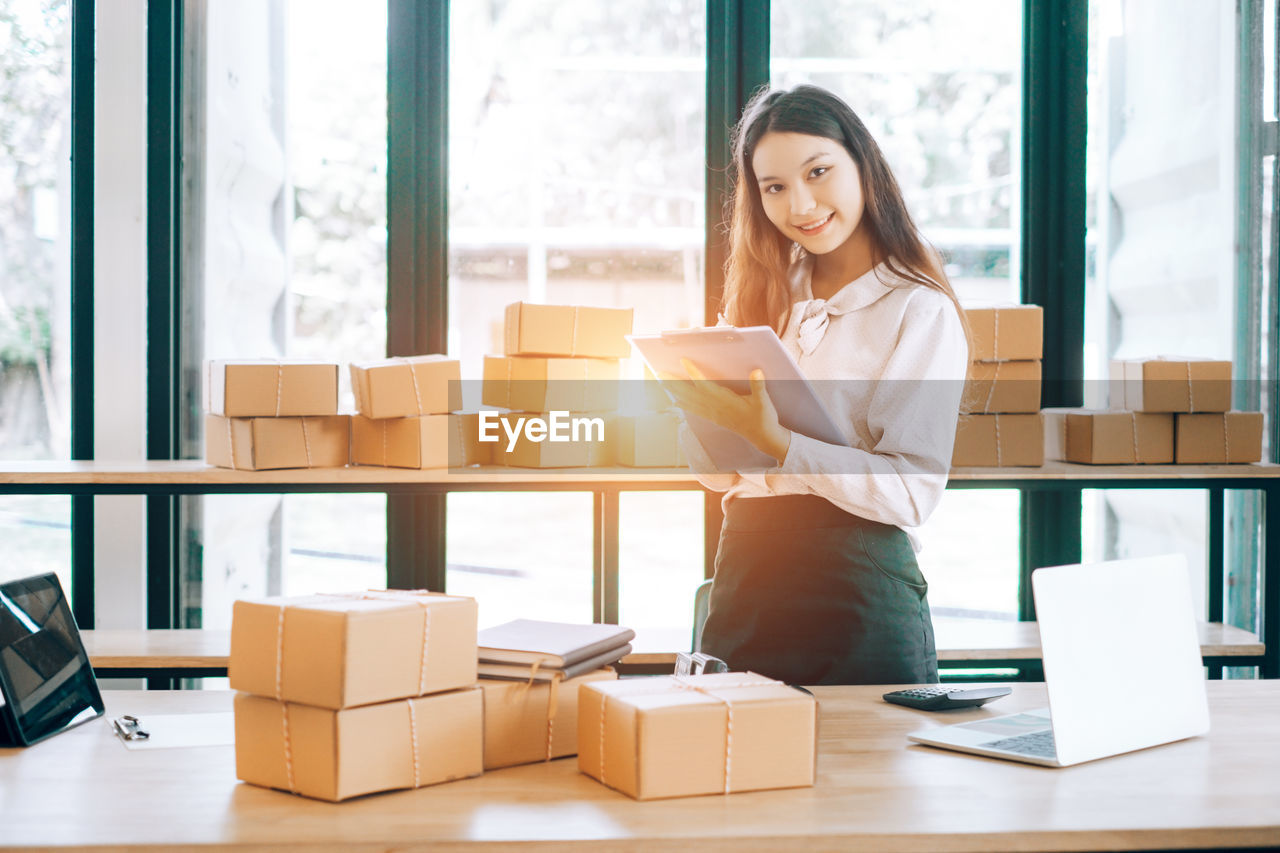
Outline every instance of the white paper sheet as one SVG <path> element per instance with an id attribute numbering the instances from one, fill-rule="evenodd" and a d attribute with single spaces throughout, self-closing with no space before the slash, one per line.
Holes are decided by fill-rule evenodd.
<path id="1" fill-rule="evenodd" d="M 139 718 L 139 728 L 150 733 L 150 738 L 145 740 L 124 740 L 117 737 L 126 748 L 134 750 L 234 745 L 234 712 L 218 713 L 151 715 Z M 110 729 L 111 723 L 108 718 L 105 723 Z"/>

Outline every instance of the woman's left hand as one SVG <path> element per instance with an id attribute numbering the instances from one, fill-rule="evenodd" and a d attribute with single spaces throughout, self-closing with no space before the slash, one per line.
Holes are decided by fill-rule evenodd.
<path id="1" fill-rule="evenodd" d="M 706 378 L 696 365 L 688 359 L 682 359 L 681 363 L 687 374 L 687 379 L 666 373 L 658 375 L 664 388 L 671 394 L 679 408 L 741 434 L 759 449 L 781 462 L 786 458 L 792 433 L 780 424 L 776 410 L 768 394 L 763 371 L 756 369 L 750 373 L 750 393 L 741 395 Z"/>

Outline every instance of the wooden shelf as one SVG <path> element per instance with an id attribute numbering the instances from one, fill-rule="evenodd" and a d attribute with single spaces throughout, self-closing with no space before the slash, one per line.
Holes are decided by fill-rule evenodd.
<path id="1" fill-rule="evenodd" d="M 403 485 L 428 484 L 446 487 L 563 485 L 567 481 L 590 487 L 665 485 L 675 488 L 700 488 L 688 469 L 636 468 L 520 469 L 497 466 L 424 470 L 362 466 L 339 468 L 244 471 L 212 467 L 200 460 L 170 461 L 70 461 L 0 462 L 0 486 L 82 485 L 187 486 L 279 485 L 282 489 L 297 486 Z M 951 482 L 977 482 L 990 481 L 1032 483 L 1044 481 L 1151 481 L 1246 480 L 1280 478 L 1280 465 L 1259 463 L 1236 465 L 1148 465 L 1096 466 L 1051 462 L 1037 468 L 955 468 L 950 475 Z"/>

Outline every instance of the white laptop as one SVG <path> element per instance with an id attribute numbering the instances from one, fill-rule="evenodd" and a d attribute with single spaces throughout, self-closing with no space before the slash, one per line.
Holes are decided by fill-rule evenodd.
<path id="1" fill-rule="evenodd" d="M 1038 620 L 1049 708 L 913 732 L 908 738 L 917 743 L 1049 766 L 1063 767 L 1199 735 L 1209 731 L 1207 695 L 1185 556 L 1175 555 L 1038 569 L 1031 576 Z"/>

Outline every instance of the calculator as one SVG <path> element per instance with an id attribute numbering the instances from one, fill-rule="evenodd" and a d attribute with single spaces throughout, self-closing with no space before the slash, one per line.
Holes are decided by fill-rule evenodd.
<path id="1" fill-rule="evenodd" d="M 885 701 L 910 707 L 921 710 L 934 711 L 978 706 L 995 699 L 1008 695 L 1012 692 L 1010 687 L 992 687 L 976 688 L 938 687 L 913 688 L 887 693 L 882 696 Z"/>

